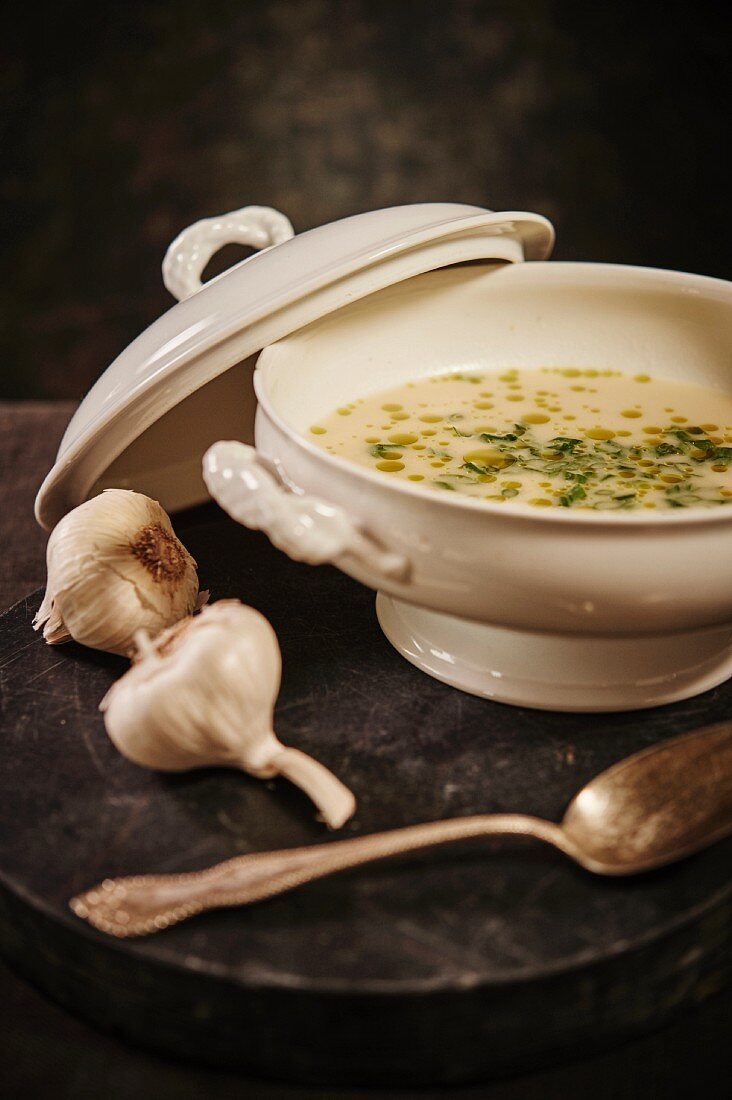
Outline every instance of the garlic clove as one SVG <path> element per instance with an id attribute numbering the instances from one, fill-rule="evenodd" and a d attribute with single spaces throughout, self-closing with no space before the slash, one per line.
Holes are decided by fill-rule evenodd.
<path id="1" fill-rule="evenodd" d="M 44 639 L 51 645 L 73 639 L 88 646 L 128 656 L 133 649 L 135 631 L 143 629 L 153 635 L 192 612 L 199 598 L 196 563 L 174 533 L 170 519 L 159 503 L 129 489 L 108 489 L 68 513 L 51 532 L 47 548 L 47 590 L 33 624 L 35 629 L 43 628 Z"/>
<path id="2" fill-rule="evenodd" d="M 280 684 L 281 656 L 275 632 L 261 613 L 234 600 L 223 600 L 207 606 L 194 618 L 185 619 L 151 639 L 138 635 L 138 649 L 130 669 L 110 689 L 101 704 L 107 732 L 121 753 L 137 764 L 161 770 L 179 771 L 208 766 L 236 766 L 261 779 L 282 774 L 309 795 L 330 827 L 339 828 L 355 812 L 355 796 L 322 765 L 298 750 L 284 747 L 273 732 L 273 711 Z"/>

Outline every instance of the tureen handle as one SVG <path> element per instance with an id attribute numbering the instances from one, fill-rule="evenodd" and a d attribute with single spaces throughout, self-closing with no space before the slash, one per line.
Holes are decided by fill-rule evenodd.
<path id="1" fill-rule="evenodd" d="M 164 285 L 178 301 L 189 297 L 202 287 L 201 274 L 216 251 L 230 243 L 238 243 L 262 250 L 290 239 L 294 236 L 294 228 L 285 215 L 270 207 L 248 206 L 217 217 L 200 220 L 182 231 L 168 247 L 162 265 Z"/>
<path id="2" fill-rule="evenodd" d="M 343 556 L 348 556 L 384 578 L 404 579 L 409 571 L 408 559 L 400 554 L 385 551 L 369 536 L 359 530 L 344 510 L 319 498 L 290 491 L 283 487 L 252 447 L 236 441 L 220 441 L 211 446 L 203 458 L 203 478 L 211 495 L 232 518 L 246 527 L 266 533 L 273 544 L 293 559 L 311 564 L 331 563 Z"/>

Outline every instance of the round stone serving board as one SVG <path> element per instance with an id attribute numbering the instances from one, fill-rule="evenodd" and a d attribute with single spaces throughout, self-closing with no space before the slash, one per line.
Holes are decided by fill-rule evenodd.
<path id="1" fill-rule="evenodd" d="M 99 1025 L 163 1052 L 273 1077 L 326 1083 L 453 1083 L 521 1071 L 543 1062 L 581 1055 L 654 1026 L 727 982 L 731 964 L 732 839 L 666 870 L 627 880 L 593 878 L 544 845 L 528 840 L 474 841 L 344 873 L 251 908 L 210 913 L 148 939 L 115 942 L 73 917 L 66 904 L 70 895 L 108 875 L 195 869 L 236 854 L 329 839 L 304 796 L 283 781 L 266 784 L 234 771 L 212 770 L 169 776 L 141 770 L 118 755 L 105 734 L 97 703 L 127 662 L 75 646 L 49 647 L 30 629 L 40 591 L 0 618 L 0 947 L 22 972 L 60 1002 Z M 644 713 L 582 716 L 522 710 L 467 696 L 424 675 L 394 653 L 376 625 L 373 593 L 334 570 L 295 564 L 208 505 L 178 517 L 176 528 L 198 561 L 201 581 L 214 599 L 237 596 L 267 614 L 279 634 L 285 667 L 275 724 L 282 740 L 321 758 L 356 791 L 360 807 L 345 836 L 455 815 L 516 810 L 558 820 L 571 797 L 590 777 L 635 750 L 700 725 L 732 717 L 732 682 L 698 698 Z"/>

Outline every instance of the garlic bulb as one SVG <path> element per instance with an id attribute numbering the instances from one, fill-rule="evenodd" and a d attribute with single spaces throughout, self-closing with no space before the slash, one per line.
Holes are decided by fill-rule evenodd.
<path id="1" fill-rule="evenodd" d="M 187 618 L 150 641 L 142 632 L 138 637 L 138 652 L 129 670 L 111 688 L 101 703 L 108 735 L 122 754 L 137 764 L 163 770 L 178 771 L 207 766 L 236 766 L 261 779 L 282 774 L 308 794 L 329 826 L 337 829 L 352 816 L 356 806 L 353 794 L 322 765 L 298 750 L 282 746 L 272 729 L 273 711 L 280 684 L 281 658 L 275 631 L 260 613 L 236 600 L 223 600 L 204 608 L 196 618 Z"/>
<path id="2" fill-rule="evenodd" d="M 36 630 L 43 626 L 43 636 L 50 645 L 72 639 L 91 647 L 129 656 L 134 647 L 134 634 L 142 628 L 153 635 L 191 613 L 199 599 L 196 563 L 175 535 L 168 515 L 156 501 L 130 490 L 110 488 L 71 511 L 59 522 L 50 535 L 47 548 L 47 584 L 45 596 L 33 624 Z"/>

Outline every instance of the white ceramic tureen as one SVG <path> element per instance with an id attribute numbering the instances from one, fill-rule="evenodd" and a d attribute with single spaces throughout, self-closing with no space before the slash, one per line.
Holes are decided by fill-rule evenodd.
<path id="1" fill-rule="evenodd" d="M 601 512 L 493 504 L 390 479 L 328 453 L 307 440 L 307 428 L 340 404 L 426 375 L 464 369 L 486 372 L 555 364 L 649 373 L 729 389 L 732 385 L 732 283 L 696 275 L 604 264 L 544 262 L 553 244 L 552 228 L 541 216 L 446 204 L 423 204 L 362 214 L 294 237 L 288 219 L 267 208 L 251 208 L 192 226 L 172 244 L 163 267 L 167 286 L 182 300 L 124 351 L 91 390 L 72 420 L 37 500 L 38 521 L 50 528 L 69 509 L 107 486 L 132 487 L 156 497 L 173 511 L 213 495 L 242 524 L 264 530 L 289 556 L 314 563 L 329 561 L 377 591 L 377 615 L 395 649 L 425 672 L 464 690 L 505 702 L 558 710 L 619 710 L 665 703 L 704 691 L 732 675 L 732 508 L 647 512 Z M 201 288 L 200 273 L 215 249 L 235 239 L 262 250 Z"/>

